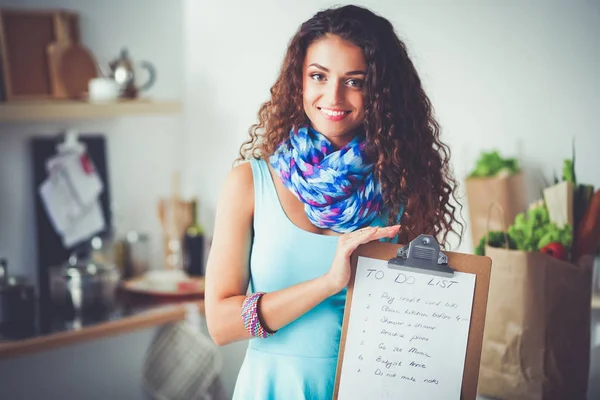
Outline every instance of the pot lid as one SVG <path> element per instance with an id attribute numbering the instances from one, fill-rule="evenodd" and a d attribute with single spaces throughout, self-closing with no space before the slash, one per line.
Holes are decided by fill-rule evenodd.
<path id="1" fill-rule="evenodd" d="M 52 268 L 60 270 L 63 275 L 74 277 L 85 275 L 90 276 L 102 275 L 106 273 L 111 273 L 118 270 L 115 265 L 106 263 L 100 263 L 85 257 L 81 258 L 76 255 L 71 255 L 67 261 L 63 264 Z"/>

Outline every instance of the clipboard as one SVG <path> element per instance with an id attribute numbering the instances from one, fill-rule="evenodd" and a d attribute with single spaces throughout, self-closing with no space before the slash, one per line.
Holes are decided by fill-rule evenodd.
<path id="1" fill-rule="evenodd" d="M 351 276 L 348 287 L 343 322 L 337 366 L 333 399 L 337 400 L 339 392 L 341 375 L 353 294 L 358 258 L 364 257 L 388 261 L 388 268 L 445 277 L 451 277 L 455 271 L 473 274 L 476 276 L 468 337 L 462 381 L 461 400 L 475 400 L 477 396 L 477 389 L 488 296 L 491 268 L 491 261 L 490 257 L 451 252 L 444 253 L 440 251 L 440 247 L 434 237 L 429 235 L 420 235 L 407 245 L 401 245 L 378 242 L 372 242 L 359 246 L 351 256 Z"/>

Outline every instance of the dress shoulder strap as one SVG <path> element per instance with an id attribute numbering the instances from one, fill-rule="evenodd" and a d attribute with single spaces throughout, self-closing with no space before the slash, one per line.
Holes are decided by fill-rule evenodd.
<path id="1" fill-rule="evenodd" d="M 273 210 L 276 210 L 280 205 L 276 190 L 267 162 L 262 159 L 254 159 L 254 158 L 249 161 L 252 167 L 254 187 L 254 208 L 255 220 L 261 218 L 262 214 L 266 214 L 264 216 L 273 215 Z"/>

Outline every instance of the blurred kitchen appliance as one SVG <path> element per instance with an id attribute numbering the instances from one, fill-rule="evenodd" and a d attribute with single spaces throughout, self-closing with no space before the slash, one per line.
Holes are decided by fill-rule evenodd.
<path id="1" fill-rule="evenodd" d="M 75 253 L 63 264 L 50 267 L 49 276 L 51 301 L 58 311 L 68 318 L 72 315 L 76 318 L 88 315 L 95 315 L 112 310 L 116 304 L 117 290 L 120 280 L 120 274 L 116 265 L 108 263 L 98 263 L 82 253 Z"/>
<path id="2" fill-rule="evenodd" d="M 131 278 L 143 275 L 149 270 L 150 255 L 149 238 L 147 234 L 142 233 L 135 231 L 128 231 L 124 238 L 116 241 L 115 246 L 115 251 L 116 263 L 120 268 L 123 278 Z"/>
<path id="3" fill-rule="evenodd" d="M 123 48 L 119 57 L 111 62 L 109 64 L 111 74 L 110 77 L 112 78 L 120 85 L 122 92 L 121 96 L 125 98 L 137 98 L 139 93 L 139 92 L 148 90 L 154 83 L 156 78 L 156 69 L 152 64 L 146 61 L 142 61 L 138 63 L 133 62 L 130 57 L 127 49 Z M 137 75 L 139 69 L 143 69 L 147 70 L 149 75 L 147 80 L 143 84 L 139 84 Z"/>
<path id="4" fill-rule="evenodd" d="M 8 269 L 8 263 L 6 259 L 0 259 L 0 330 L 5 333 L 9 333 L 31 329 L 33 329 L 35 320 L 35 293 L 33 284 L 26 279 L 22 277 L 9 276 Z"/>

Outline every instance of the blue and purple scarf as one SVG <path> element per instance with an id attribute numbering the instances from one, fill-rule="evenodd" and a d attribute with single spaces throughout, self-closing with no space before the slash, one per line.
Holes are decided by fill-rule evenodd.
<path id="1" fill-rule="evenodd" d="M 382 199 L 380 187 L 373 175 L 373 165 L 365 163 L 363 156 L 365 143 L 363 136 L 357 136 L 349 143 L 337 151 L 325 136 L 311 128 L 302 127 L 290 132 L 290 137 L 282 143 L 270 158 L 270 164 L 278 174 L 286 187 L 294 193 L 305 205 L 305 211 L 310 221 L 317 227 L 330 229 L 339 233 L 349 232 L 370 224 L 379 213 L 382 207 Z"/>

